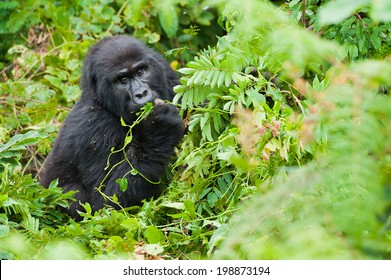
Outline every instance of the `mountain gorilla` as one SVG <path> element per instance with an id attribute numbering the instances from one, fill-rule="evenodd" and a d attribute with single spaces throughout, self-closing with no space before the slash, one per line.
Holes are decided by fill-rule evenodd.
<path id="1" fill-rule="evenodd" d="M 39 175 L 41 184 L 46 187 L 57 178 L 64 192 L 78 191 L 74 196 L 77 201 L 72 203 L 67 211 L 74 219 L 80 219 L 77 210 L 82 210 L 80 203 L 90 202 L 93 212 L 107 205 L 117 207 L 96 190 L 101 185 L 100 191 L 107 196 L 116 195 L 121 206 L 126 207 L 139 204 L 142 200 L 160 195 L 162 188 L 156 183 L 164 172 L 175 146 L 180 142 L 183 136 L 183 123 L 175 106 L 163 103 L 162 99 L 171 101 L 174 95 L 173 88 L 178 82 L 177 76 L 162 56 L 148 48 L 135 38 L 124 36 L 106 37 L 91 48 L 84 62 L 82 81 L 82 95 L 65 120 L 63 125 Z M 132 140 L 125 148 L 124 152 L 111 153 L 111 149 L 121 149 L 129 129 L 121 125 L 120 116 L 130 126 L 136 119 L 136 113 L 148 102 L 154 102 L 154 108 L 149 115 L 132 129 Z M 116 180 L 126 178 L 129 183 L 125 191 L 121 190 Z M 110 154 L 110 167 L 106 168 Z"/>

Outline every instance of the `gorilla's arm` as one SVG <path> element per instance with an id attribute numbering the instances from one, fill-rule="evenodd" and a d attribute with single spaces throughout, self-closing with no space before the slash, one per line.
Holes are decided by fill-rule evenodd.
<path id="1" fill-rule="evenodd" d="M 82 211 L 79 201 L 82 203 L 89 202 L 94 211 L 102 208 L 105 204 L 117 207 L 97 191 L 98 187 L 108 197 L 116 195 L 120 204 L 124 207 L 138 204 L 143 200 L 160 194 L 162 190 L 160 186 L 150 182 L 158 182 L 176 146 L 182 137 L 183 133 L 182 120 L 179 116 L 177 110 L 173 105 L 157 104 L 147 118 L 133 128 L 134 139 L 126 148 L 127 161 L 122 153 L 115 153 L 110 156 L 110 167 L 105 170 L 107 160 L 112 146 L 116 149 L 122 148 L 127 129 L 121 126 L 119 120 L 110 116 L 107 111 L 95 104 L 91 104 L 86 100 L 78 103 L 68 117 L 66 124 L 61 132 L 62 141 L 58 141 L 53 148 L 53 152 L 47 159 L 45 167 L 41 174 L 41 183 L 47 187 L 53 179 L 59 178 L 59 183 L 63 188 L 64 192 L 77 191 L 74 196 L 77 201 L 73 202 L 67 212 L 73 217 L 78 219 L 77 210 Z M 125 178 L 129 181 L 127 191 L 121 191 L 117 182 L 118 178 Z M 141 175 L 132 175 L 130 171 L 133 166 Z M 80 121 L 81 114 L 87 118 Z M 101 116 L 101 119 L 94 118 L 97 114 Z M 123 163 L 117 165 L 118 161 Z M 131 163 L 131 167 L 127 160 Z M 115 164 L 115 168 L 111 169 Z"/>
<path id="2" fill-rule="evenodd" d="M 168 162 L 174 151 L 174 148 L 182 138 L 183 134 L 183 123 L 175 106 L 166 104 L 156 104 L 151 114 L 139 124 L 134 127 L 132 132 L 133 136 L 132 142 L 126 147 L 126 152 L 127 160 L 120 158 L 121 154 L 113 154 L 113 162 L 124 161 L 111 171 L 105 182 L 103 182 L 105 195 L 110 196 L 116 194 L 120 204 L 124 207 L 137 204 L 144 199 L 154 196 L 156 197 L 160 194 L 162 190 L 158 183 L 160 178 L 163 174 Z M 95 193 L 91 196 L 94 204 L 93 208 L 98 209 L 102 208 L 104 204 L 110 204 L 101 194 Z M 118 183 L 115 181 L 119 178 L 126 178 L 128 181 L 128 189 L 124 192 L 120 191 Z M 133 168 L 138 171 L 139 175 L 132 175 L 129 171 Z M 128 160 L 132 164 L 129 166 Z"/>
<path id="3" fill-rule="evenodd" d="M 158 181 L 173 152 L 174 148 L 183 137 L 183 124 L 182 119 L 178 116 L 178 111 L 175 106 L 166 104 L 157 104 L 152 112 L 145 120 L 135 127 L 134 140 L 132 147 L 128 152 L 129 154 L 129 158 L 135 159 L 133 163 L 134 167 L 150 180 L 153 181 Z"/>

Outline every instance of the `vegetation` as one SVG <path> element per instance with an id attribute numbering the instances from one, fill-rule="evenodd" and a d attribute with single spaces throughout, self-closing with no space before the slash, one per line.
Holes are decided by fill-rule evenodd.
<path id="1" fill-rule="evenodd" d="M 247 0 L 245 5 L 240 1 L 159 0 L 18 1 L 0 2 L 0 124 L 0 259 L 176 259 L 225 258 L 234 259 L 391 259 L 391 95 L 391 1 L 360 0 L 354 1 L 333 0 L 273 1 Z M 101 37 L 121 33 L 132 34 L 166 56 L 181 76 L 181 84 L 175 88 L 177 94 L 174 103 L 179 107 L 189 129 L 167 173 L 167 189 L 162 196 L 139 207 L 118 211 L 107 208 L 93 214 L 86 203 L 82 221 L 75 222 L 57 209 L 70 203 L 71 194 L 62 194 L 55 180 L 47 190 L 40 186 L 36 177 L 63 120 L 80 95 L 79 81 L 82 61 L 89 47 Z"/>

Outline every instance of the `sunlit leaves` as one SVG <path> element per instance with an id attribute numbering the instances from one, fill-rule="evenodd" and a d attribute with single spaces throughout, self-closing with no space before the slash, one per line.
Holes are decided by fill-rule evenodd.
<path id="1" fill-rule="evenodd" d="M 320 21 L 321 24 L 330 24 L 337 23 L 345 19 L 350 16 L 356 11 L 360 8 L 370 3 L 372 0 L 357 0 L 353 1 L 345 0 L 334 0 L 325 4 L 321 9 L 319 13 Z"/>
<path id="2" fill-rule="evenodd" d="M 143 24 L 143 21 L 141 20 L 142 14 L 142 10 L 144 7 L 146 0 L 133 0 L 131 4 L 126 5 L 125 9 L 124 10 L 124 14 L 126 23 L 131 26 L 137 26 L 137 24 Z M 145 22 L 144 25 L 145 27 Z"/>
<path id="3" fill-rule="evenodd" d="M 160 24 L 167 35 L 170 39 L 176 35 L 178 27 L 178 18 L 175 6 L 176 1 L 172 0 L 158 0 L 160 1 L 155 1 L 157 5 L 159 17 L 159 20 Z"/>
<path id="4" fill-rule="evenodd" d="M 387 22 L 390 22 L 391 20 L 391 1 L 387 0 L 372 0 L 372 8 L 371 10 L 373 18 L 376 20 Z"/>
<path id="5" fill-rule="evenodd" d="M 164 252 L 164 247 L 159 244 L 147 244 L 142 247 L 145 249 L 146 253 L 151 254 L 149 255 L 155 256 L 160 254 Z"/>
<path id="6" fill-rule="evenodd" d="M 38 131 L 32 130 L 22 134 L 18 134 L 14 136 L 5 144 L 0 144 L 0 160 L 2 157 L 6 157 L 6 152 L 10 152 L 22 150 L 26 148 L 26 146 L 31 145 L 35 143 L 40 139 L 47 137 L 45 133 Z"/>
<path id="7" fill-rule="evenodd" d="M 374 20 L 383 21 L 391 21 L 391 2 L 388 0 L 357 0 L 353 1 L 345 0 L 334 0 L 327 3 L 321 7 L 319 14 L 319 22 L 323 25 L 333 24 L 338 23 L 352 15 L 360 9 L 366 7 L 370 6 L 370 12 Z"/>
<path id="8" fill-rule="evenodd" d="M 203 55 L 204 56 L 197 57 L 184 68 L 177 70 L 181 73 L 187 75 L 191 75 L 191 77 L 185 81 L 187 86 L 200 85 L 208 86 L 209 85 L 212 89 L 216 87 L 219 88 L 223 86 L 229 87 L 233 78 L 233 71 L 229 69 L 225 68 L 221 66 L 221 61 L 216 58 L 212 60 L 209 56 Z"/>
<path id="9" fill-rule="evenodd" d="M 301 68 L 305 66 L 310 67 L 314 64 L 322 65 L 325 61 L 334 59 L 338 60 L 342 58 L 343 54 L 337 45 L 331 42 L 323 41 L 311 33 L 302 31 L 298 29 L 282 28 L 270 35 L 270 43 L 272 55 L 275 55 L 281 59 L 285 59 L 291 63 Z M 314 70 L 319 71 L 319 69 L 314 68 Z"/>

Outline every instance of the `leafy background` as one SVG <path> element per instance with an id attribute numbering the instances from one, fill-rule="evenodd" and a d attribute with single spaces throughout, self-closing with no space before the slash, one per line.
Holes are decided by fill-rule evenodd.
<path id="1" fill-rule="evenodd" d="M 391 0 L 329 1 L 325 0 L 261 1 L 142 0 L 122 1 L 95 0 L 23 1 L 12 0 L 0 3 L 0 259 L 7 259 L 264 259 L 391 259 L 391 96 Z M 86 203 L 82 221 L 75 222 L 57 209 L 70 203 L 71 194 L 62 194 L 55 180 L 47 190 L 40 186 L 36 177 L 64 119 L 80 95 L 79 83 L 82 61 L 89 47 L 102 37 L 123 33 L 133 35 L 164 55 L 181 76 L 181 85 L 177 86 L 174 103 L 180 108 L 188 130 L 166 174 L 167 189 L 162 196 L 138 206 L 118 211 L 106 208 L 94 214 Z"/>

